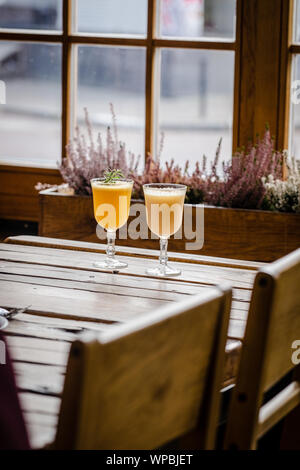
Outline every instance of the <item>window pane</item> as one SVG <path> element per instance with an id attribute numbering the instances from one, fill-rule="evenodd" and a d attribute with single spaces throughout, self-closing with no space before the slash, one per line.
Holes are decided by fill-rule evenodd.
<path id="1" fill-rule="evenodd" d="M 126 144 L 126 148 L 136 154 L 144 155 L 145 106 L 145 48 L 124 48 L 89 46 L 78 46 L 78 96 L 77 101 L 78 123 L 82 126 L 84 117 L 83 108 L 87 106 L 95 132 L 100 128 L 103 138 L 106 131 L 106 127 L 111 125 L 111 118 L 109 103 L 113 104 L 117 119 L 119 139 Z"/>
<path id="2" fill-rule="evenodd" d="M 0 0 L 0 28 L 34 29 L 57 30 L 61 30 L 62 26 L 62 0 L 42 0 L 44 1 L 36 0 Z"/>
<path id="3" fill-rule="evenodd" d="M 300 42 L 300 1 L 298 0 L 293 0 L 295 1 L 294 12 L 294 41 L 296 42 Z"/>
<path id="4" fill-rule="evenodd" d="M 77 3 L 77 23 L 79 32 L 105 34 L 146 35 L 147 29 L 147 0 L 73 0 L 73 4 L 75 8 Z"/>
<path id="5" fill-rule="evenodd" d="M 161 95 L 159 111 L 159 128 L 165 135 L 162 159 L 167 160 L 174 158 L 177 163 L 183 165 L 188 158 L 193 164 L 205 154 L 208 159 L 212 159 L 219 140 L 222 136 L 222 148 L 221 155 L 223 159 L 230 159 L 232 154 L 233 87 L 234 81 L 234 53 L 229 51 L 184 50 L 180 49 L 172 50 L 164 48 L 161 52 Z"/>
<path id="6" fill-rule="evenodd" d="M 160 31 L 162 36 L 168 36 L 190 38 L 220 38 L 233 39 L 235 36 L 235 24 L 236 0 L 160 0 Z"/>
<path id="7" fill-rule="evenodd" d="M 61 45 L 55 45 L 11 42 L 0 42 L 0 78 L 6 85 L 6 105 L 0 105 L 0 159 L 9 163 L 31 164 L 46 166 L 55 166 L 61 154 Z"/>
<path id="8" fill-rule="evenodd" d="M 291 154 L 300 160 L 300 56 L 296 55 L 293 59 L 293 78 L 291 94 L 291 115 L 290 138 L 290 142 Z"/>

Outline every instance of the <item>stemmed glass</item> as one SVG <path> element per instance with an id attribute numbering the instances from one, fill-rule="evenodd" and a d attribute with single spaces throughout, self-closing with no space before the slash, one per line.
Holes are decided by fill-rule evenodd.
<path id="1" fill-rule="evenodd" d="M 181 274 L 181 270 L 170 267 L 167 262 L 168 260 L 167 251 L 168 241 L 169 237 L 179 230 L 182 223 L 183 209 L 184 202 L 187 186 L 179 184 L 164 184 L 157 183 L 153 184 L 147 184 L 143 185 L 145 199 L 147 223 L 151 231 L 160 238 L 160 249 L 159 264 L 157 267 L 148 269 L 146 273 L 152 276 L 163 277 L 176 276 Z"/>
<path id="2" fill-rule="evenodd" d="M 107 178 L 96 178 L 91 180 L 92 191 L 93 195 L 94 215 L 98 224 L 106 230 L 107 236 L 107 241 L 106 256 L 105 260 L 101 262 L 98 261 L 93 264 L 100 269 L 116 271 L 120 269 L 126 268 L 128 264 L 115 258 L 115 247 L 116 231 L 126 223 L 129 215 L 131 195 L 133 184 L 133 180 L 122 178 L 116 180 L 107 182 Z"/>

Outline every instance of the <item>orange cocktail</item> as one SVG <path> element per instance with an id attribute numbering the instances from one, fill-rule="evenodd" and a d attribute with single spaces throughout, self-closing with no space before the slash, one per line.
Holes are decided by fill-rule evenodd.
<path id="1" fill-rule="evenodd" d="M 105 229 L 115 231 L 125 224 L 129 216 L 130 204 L 133 181 L 117 181 L 113 183 L 104 183 L 100 180 L 93 180 L 92 184 L 94 211 L 95 218 L 98 224 L 102 226 Z"/>
<path id="2" fill-rule="evenodd" d="M 134 181 L 113 177 L 99 178 L 91 180 L 92 191 L 93 195 L 94 215 L 98 224 L 107 231 L 107 240 L 106 259 L 102 262 L 97 262 L 93 264 L 102 269 L 107 269 L 115 271 L 127 267 L 126 263 L 115 258 L 115 246 L 116 230 L 123 226 L 127 221 L 129 214 L 132 189 Z M 111 172 L 112 175 L 116 174 Z"/>
<path id="3" fill-rule="evenodd" d="M 160 263 L 157 268 L 153 268 L 146 270 L 147 274 L 160 277 L 171 276 L 175 276 L 180 274 L 180 270 L 170 267 L 167 263 L 167 250 L 168 238 L 179 230 L 182 223 L 184 201 L 187 187 L 179 184 L 157 184 L 147 184 L 143 186 L 145 199 L 147 223 L 151 231 L 160 238 L 160 255 L 159 259 Z"/>
<path id="4" fill-rule="evenodd" d="M 182 223 L 183 206 L 185 197 L 185 191 L 171 188 L 153 188 L 149 187 L 144 189 L 146 209 L 147 223 L 151 231 L 155 234 L 160 237 L 168 238 L 179 230 Z"/>

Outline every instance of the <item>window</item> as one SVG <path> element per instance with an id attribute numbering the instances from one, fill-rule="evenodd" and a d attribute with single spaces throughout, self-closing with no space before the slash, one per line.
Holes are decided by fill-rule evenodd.
<path id="1" fill-rule="evenodd" d="M 146 37 L 147 33 L 147 0 L 78 0 L 73 2 L 73 6 L 75 19 L 73 27 L 76 32 L 85 33 L 105 34 L 109 36 L 121 35 L 126 36 L 132 35 L 135 36 Z"/>
<path id="2" fill-rule="evenodd" d="M 30 43 L 26 42 L 0 41 L 0 55 L 2 62 L 0 77 L 6 83 L 6 105 L 0 106 L 0 148 L 1 160 L 5 158 L 9 162 L 32 164 L 32 165 L 47 162 L 55 164 L 61 154 L 61 68 L 62 48 L 60 44 L 51 44 L 38 42 Z"/>
<path id="3" fill-rule="evenodd" d="M 232 152 L 232 121 L 233 99 L 234 65 L 234 52 L 228 51 L 197 49 L 171 49 L 163 48 L 160 53 L 161 75 L 161 84 L 159 110 L 159 130 L 165 134 L 163 157 L 165 159 L 172 158 L 183 167 L 187 159 L 193 164 L 205 154 L 209 158 L 213 158 L 219 139 L 222 138 L 222 157 L 230 160 Z M 220 80 L 220 70 L 224 71 Z"/>
<path id="4" fill-rule="evenodd" d="M 145 146 L 145 76 L 146 54 L 145 48 L 83 45 L 77 47 L 77 81 L 78 85 L 77 89 L 76 114 L 78 125 L 83 124 L 84 108 L 87 108 L 95 131 L 111 124 L 111 116 L 109 102 L 113 103 L 117 117 L 119 136 L 119 140 L 125 140 L 126 147 L 138 155 L 143 155 Z"/>
<path id="5" fill-rule="evenodd" d="M 290 154 L 300 161 L 300 0 L 294 0 L 293 25 L 293 35 L 292 42 L 293 42 L 291 50 L 292 54 L 292 68 L 291 95 L 290 126 L 290 135 L 289 142 Z"/>
<path id="6" fill-rule="evenodd" d="M 0 80 L 5 82 L 7 93 L 7 104 L 0 107 L 0 163 L 28 165 L 53 168 L 65 152 L 65 146 L 75 123 L 83 124 L 83 107 L 88 108 L 91 120 L 95 128 L 104 130 L 110 121 L 109 102 L 113 103 L 117 115 L 120 140 L 126 142 L 128 148 L 137 154 L 157 153 L 161 133 L 165 133 L 163 159 L 173 159 L 181 165 L 187 158 L 193 163 L 205 154 L 212 158 L 219 139 L 223 138 L 222 157 L 231 157 L 234 90 L 235 35 L 236 23 L 235 16 L 236 0 L 93 0 L 51 0 L 37 1 L 2 0 L 0 4 Z"/>
<path id="7" fill-rule="evenodd" d="M 61 0 L 43 0 L 42 2 L 37 0 L 1 0 L 0 5 L 0 28 L 4 29 L 35 30 L 62 31 L 62 15 Z"/>

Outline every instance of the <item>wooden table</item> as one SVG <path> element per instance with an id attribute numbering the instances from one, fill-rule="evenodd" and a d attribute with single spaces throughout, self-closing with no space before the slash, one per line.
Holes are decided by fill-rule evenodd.
<path id="1" fill-rule="evenodd" d="M 116 274 L 100 271 L 93 267 L 93 262 L 103 257 L 105 245 L 29 236 L 7 238 L 6 243 L 0 244 L 0 306 L 8 308 L 31 306 L 26 313 L 17 315 L 9 324 L 5 332 L 14 364 L 22 407 L 33 447 L 40 447 L 54 439 L 66 366 L 70 344 L 84 330 L 101 331 L 122 322 L 127 322 L 168 302 L 173 302 L 208 289 L 217 284 L 227 282 L 233 286 L 233 300 L 226 352 L 226 365 L 224 373 L 224 386 L 231 384 L 236 375 L 251 293 L 256 270 L 264 264 L 260 263 L 183 254 L 170 254 L 170 261 L 181 266 L 182 274 L 179 278 L 162 279 L 150 278 L 145 275 L 145 268 L 157 263 L 158 251 L 121 247 L 117 250 L 128 263 L 128 269 Z"/>

